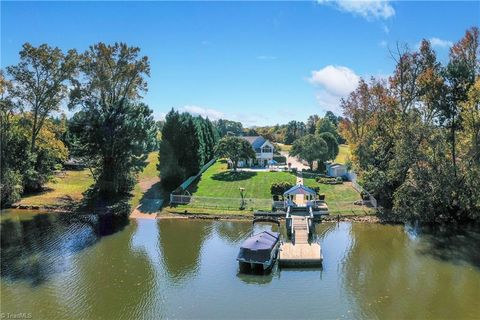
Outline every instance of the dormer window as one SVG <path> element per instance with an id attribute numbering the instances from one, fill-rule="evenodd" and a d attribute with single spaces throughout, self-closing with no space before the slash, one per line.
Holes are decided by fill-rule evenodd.
<path id="1" fill-rule="evenodd" d="M 271 147 L 269 146 L 265 146 L 262 148 L 262 152 L 265 153 L 272 153 L 273 151 Z"/>

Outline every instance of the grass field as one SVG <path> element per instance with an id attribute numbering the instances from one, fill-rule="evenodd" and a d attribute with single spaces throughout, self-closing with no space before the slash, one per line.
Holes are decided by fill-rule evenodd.
<path id="1" fill-rule="evenodd" d="M 294 184 L 296 179 L 293 174 L 286 172 L 248 172 L 244 171 L 234 172 L 227 171 L 227 164 L 225 160 L 219 160 L 208 169 L 202 176 L 196 185 L 193 185 L 189 191 L 196 196 L 230 198 L 240 198 L 240 193 L 239 188 L 244 188 L 246 193 L 246 198 L 265 199 L 271 199 L 270 188 L 272 183 L 285 181 Z"/>
<path id="2" fill-rule="evenodd" d="M 348 145 L 342 144 L 340 145 L 339 146 L 339 153 L 336 158 L 334 162 L 338 163 L 342 163 L 342 164 L 346 163 L 347 159 L 349 159 L 351 155 L 350 147 Z"/>
<path id="3" fill-rule="evenodd" d="M 289 152 L 292 147 L 292 145 L 288 145 L 280 143 L 277 143 L 277 145 L 281 148 L 280 152 L 281 151 Z"/>
<path id="4" fill-rule="evenodd" d="M 330 214 L 341 214 L 346 215 L 353 214 L 372 213 L 369 208 L 362 206 L 354 205 L 353 202 L 357 200 L 361 200 L 360 194 L 352 187 L 350 182 L 346 182 L 342 184 L 332 185 L 320 184 L 312 178 L 304 178 L 304 184 L 309 187 L 320 187 L 320 193 L 325 195 L 325 201 L 327 202 Z"/>
<path id="5" fill-rule="evenodd" d="M 82 193 L 88 189 L 94 182 L 90 172 L 87 168 L 79 171 L 69 170 L 63 172 L 45 186 L 45 191 L 38 193 L 25 195 L 18 203 L 19 205 L 34 206 L 49 206 L 47 207 L 61 206 L 73 201 L 78 201 L 82 199 L 83 195 Z M 158 180 L 158 172 L 156 166 L 158 162 L 158 152 L 153 152 L 148 155 L 147 165 L 144 169 L 138 176 L 138 183 L 135 185 L 130 202 L 133 209 L 137 206 L 146 192 L 152 193 L 152 188 L 159 188 Z"/>
<path id="6" fill-rule="evenodd" d="M 34 206 L 60 206 L 72 201 L 77 201 L 83 198 L 82 193 L 90 187 L 93 183 L 93 179 L 89 170 L 87 169 L 76 171 L 72 170 L 64 171 L 45 186 L 45 191 L 38 193 L 26 195 L 17 203 L 21 205 Z"/>
<path id="7" fill-rule="evenodd" d="M 271 198 L 270 187 L 272 183 L 285 181 L 295 184 L 296 178 L 293 174 L 285 172 L 242 172 L 234 173 L 227 170 L 226 161 L 219 161 L 208 169 L 197 183 L 190 188 L 189 192 L 194 196 L 192 202 L 187 205 L 180 205 L 168 208 L 168 212 L 181 213 L 186 211 L 190 213 L 225 215 L 251 214 L 255 210 L 271 210 Z M 304 178 L 304 184 L 311 187 L 320 187 L 320 193 L 325 194 L 327 203 L 332 214 L 340 214 L 344 215 L 361 214 L 368 212 L 367 208 L 354 205 L 353 202 L 360 199 L 360 195 L 353 189 L 350 183 L 346 183 L 338 185 L 331 185 L 319 184 L 314 179 Z M 240 204 L 240 187 L 245 188 L 247 201 L 245 205 L 246 210 L 239 210 Z"/>

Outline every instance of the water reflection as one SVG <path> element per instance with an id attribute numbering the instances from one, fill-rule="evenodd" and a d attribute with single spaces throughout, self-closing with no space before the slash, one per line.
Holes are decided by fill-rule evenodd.
<path id="1" fill-rule="evenodd" d="M 207 237 L 211 234 L 212 228 L 212 222 L 206 221 L 186 221 L 178 219 L 164 219 L 159 222 L 159 235 L 162 253 L 163 262 L 167 270 L 167 274 L 177 282 L 181 280 L 185 280 L 193 276 L 198 268 L 203 243 Z"/>
<path id="2" fill-rule="evenodd" d="M 106 229 L 110 233 L 121 225 L 110 217 L 100 219 L 95 215 L 87 215 L 79 216 L 72 214 L 65 214 L 59 213 L 54 215 L 42 213 L 32 215 L 27 219 L 17 218 L 14 210 L 3 214 L 2 220 L 0 224 L 1 246 L 2 253 L 1 266 L 1 276 L 13 280 L 24 280 L 34 286 L 40 285 L 53 274 L 71 269 L 71 258 L 77 252 L 95 243 Z"/>
<path id="3" fill-rule="evenodd" d="M 227 242 L 233 244 L 237 244 L 239 243 L 249 236 L 252 231 L 253 226 L 251 222 L 229 221 L 219 223 L 215 224 L 215 230 L 219 237 Z"/>
<path id="4" fill-rule="evenodd" d="M 480 236 L 480 225 L 464 226 L 458 226 L 452 225 L 439 227 L 421 226 L 408 226 L 409 233 L 417 234 L 421 234 L 419 247 L 417 253 L 429 256 L 442 261 L 458 264 L 468 264 L 480 269 Z"/>
<path id="5" fill-rule="evenodd" d="M 412 318 L 478 318 L 478 301 L 480 297 L 480 270 L 463 257 L 458 264 L 450 246 L 437 245 L 430 235 L 443 238 L 444 234 L 417 230 L 414 238 L 401 227 L 354 223 L 323 223 L 315 225 L 316 235 L 313 239 L 321 244 L 324 257 L 323 269 L 275 269 L 267 276 L 239 275 L 236 257 L 240 243 L 251 233 L 270 229 L 271 225 L 259 224 L 252 228 L 251 222 L 177 220 L 146 220 L 133 223 L 124 229 L 98 241 L 98 229 L 93 221 L 77 221 L 67 224 L 56 215 L 48 217 L 38 217 L 22 224 L 19 219 L 2 219 L 2 277 L 1 286 L 2 312 L 32 312 L 34 318 L 45 319 L 218 318 L 372 318 L 389 319 Z M 427 252 L 431 245 L 447 249 L 449 259 L 441 259 Z M 478 235 L 471 237 L 461 232 L 448 241 L 464 244 L 463 238 L 476 243 Z M 30 275 L 13 278 L 15 268 Z M 12 259 L 3 264 L 5 251 Z M 40 279 L 37 285 L 30 286 L 31 279 Z M 29 265 L 35 260 L 39 261 L 35 267 Z M 94 245 L 87 245 L 90 238 Z"/>
<path id="6" fill-rule="evenodd" d="M 424 253 L 425 248 L 433 248 L 437 245 L 430 235 L 420 232 L 419 241 L 412 241 L 400 226 L 391 226 L 352 224 L 350 233 L 352 240 L 352 246 L 347 255 L 342 268 L 343 284 L 351 299 L 357 307 L 358 317 L 365 318 L 371 318 L 380 315 L 384 318 L 457 318 L 460 314 L 467 317 L 478 316 L 478 308 L 476 314 L 472 307 L 480 298 L 479 288 L 480 280 L 472 268 L 455 269 L 454 265 L 433 259 Z"/>

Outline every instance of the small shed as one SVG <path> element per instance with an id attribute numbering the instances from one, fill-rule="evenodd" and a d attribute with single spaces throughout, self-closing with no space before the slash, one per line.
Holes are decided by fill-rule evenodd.
<path id="1" fill-rule="evenodd" d="M 345 165 L 337 163 L 335 163 L 327 165 L 327 174 L 332 177 L 342 177 L 346 176 L 347 172 L 347 169 Z"/>

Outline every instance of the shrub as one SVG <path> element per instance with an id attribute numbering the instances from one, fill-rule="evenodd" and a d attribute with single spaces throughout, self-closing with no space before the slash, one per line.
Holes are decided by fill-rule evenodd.
<path id="1" fill-rule="evenodd" d="M 273 159 L 274 160 L 278 163 L 282 164 L 286 163 L 287 160 L 285 156 L 281 156 L 282 155 L 278 156 L 274 156 Z"/>
<path id="2" fill-rule="evenodd" d="M 291 183 L 287 182 L 280 182 L 278 183 L 273 183 L 271 186 L 271 193 L 273 197 L 277 196 L 277 200 L 280 196 L 283 200 L 283 196 L 284 192 L 291 188 L 293 186 Z"/>
<path id="3" fill-rule="evenodd" d="M 341 184 L 343 183 L 343 179 L 340 177 L 334 178 L 330 177 L 324 178 L 326 177 L 318 177 L 315 179 L 318 183 L 323 184 L 330 184 L 328 185 L 337 184 Z"/>

